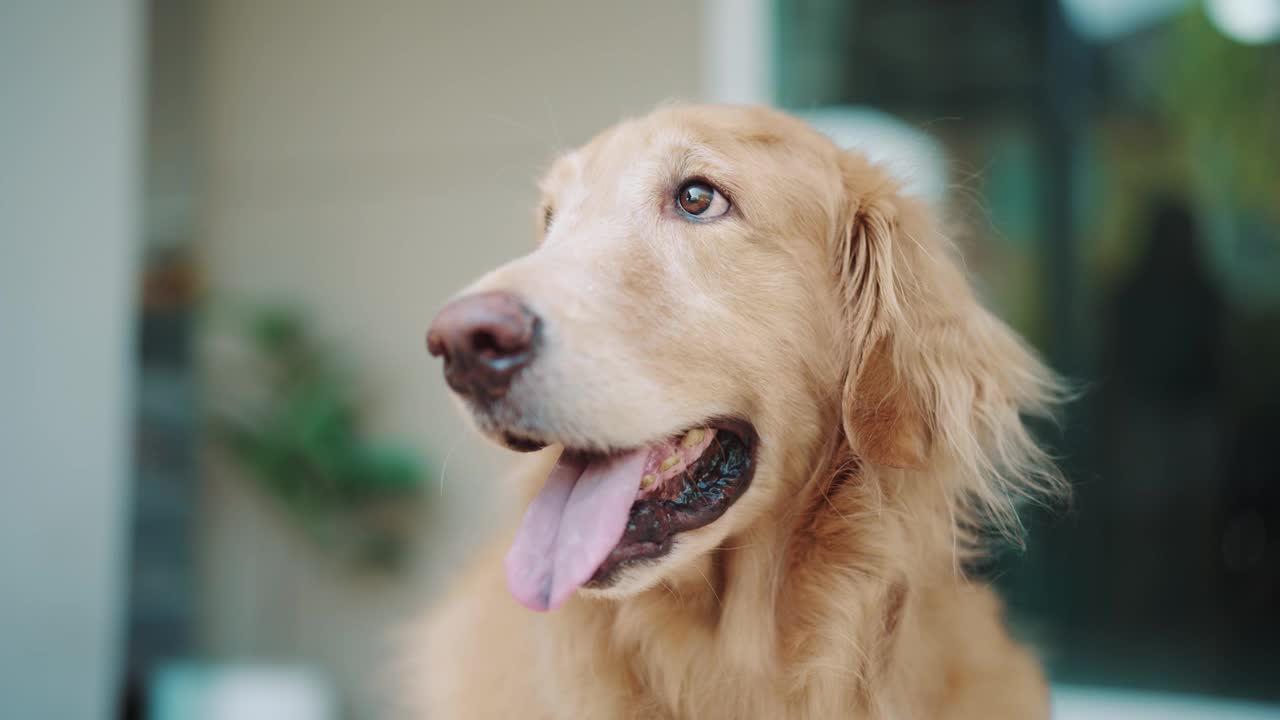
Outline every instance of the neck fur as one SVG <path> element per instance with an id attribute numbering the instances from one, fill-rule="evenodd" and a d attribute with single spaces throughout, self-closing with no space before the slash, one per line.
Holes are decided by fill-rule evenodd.
<path id="1" fill-rule="evenodd" d="M 920 527 L 951 527 L 939 479 L 859 463 L 839 431 L 831 433 L 801 476 L 807 478 L 793 513 L 764 519 L 658 587 L 619 603 L 581 602 L 571 604 L 574 626 L 593 628 L 601 651 L 614 662 L 626 664 L 636 702 L 682 717 L 748 717 L 793 716 L 798 711 L 815 716 L 835 716 L 853 706 L 871 713 L 883 700 L 869 689 L 890 687 L 895 661 L 894 640 L 912 615 L 911 587 L 956 581 L 954 551 L 958 541 L 953 531 L 922 537 Z M 943 513 L 922 523 L 921 513 Z M 698 707 L 701 702 L 715 702 L 717 707 Z M 725 708 L 725 700 L 742 706 Z"/>

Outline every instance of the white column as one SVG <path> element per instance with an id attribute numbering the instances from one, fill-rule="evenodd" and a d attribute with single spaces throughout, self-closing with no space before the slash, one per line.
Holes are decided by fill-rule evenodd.
<path id="1" fill-rule="evenodd" d="M 709 102 L 743 104 L 772 104 L 774 100 L 774 0 L 702 0 L 703 99 Z"/>
<path id="2" fill-rule="evenodd" d="M 0 4 L 0 717 L 94 720 L 114 716 L 120 660 L 128 454 L 131 433 L 132 317 L 138 233 L 138 212 L 142 15 L 137 0 L 6 0 Z"/>

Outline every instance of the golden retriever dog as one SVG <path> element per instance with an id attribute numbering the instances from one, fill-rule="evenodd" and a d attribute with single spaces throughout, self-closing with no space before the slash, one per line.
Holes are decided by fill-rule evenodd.
<path id="1" fill-rule="evenodd" d="M 455 583 L 425 624 L 413 690 L 428 718 L 828 718 L 1021 720 L 1048 717 L 1048 691 L 1035 657 L 1008 637 L 993 590 L 964 574 L 989 530 L 1016 531 L 1015 500 L 1057 491 L 1061 482 L 1022 418 L 1050 413 L 1060 396 L 1056 380 L 1021 340 L 979 303 L 932 212 L 861 155 L 841 149 L 799 119 L 758 107 L 670 106 L 609 129 L 556 162 L 543 181 L 537 249 L 481 277 L 439 312 L 426 337 L 462 407 L 481 432 L 508 448 L 536 454 L 522 486 L 529 500 L 523 517 Z"/>

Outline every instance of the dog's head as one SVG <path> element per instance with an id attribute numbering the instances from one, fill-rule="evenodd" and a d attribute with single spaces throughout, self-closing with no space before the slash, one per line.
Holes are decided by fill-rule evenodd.
<path id="1" fill-rule="evenodd" d="M 527 512 L 507 561 L 508 584 L 519 601 L 536 609 L 556 608 L 581 586 L 614 596 L 639 592 L 772 513 L 781 513 L 809 476 L 818 447 L 835 434 L 863 464 L 916 469 L 941 461 L 981 478 L 956 491 L 998 505 L 995 478 L 1035 461 L 1017 412 L 1046 398 L 1047 377 L 1016 339 L 979 307 L 926 212 L 862 157 L 840 150 L 800 120 L 758 107 L 672 107 L 614 127 L 558 161 L 544 180 L 537 249 L 479 279 L 440 312 L 427 335 L 430 351 L 444 358 L 446 378 L 482 432 L 509 448 L 526 451 L 562 445 L 559 461 Z"/>

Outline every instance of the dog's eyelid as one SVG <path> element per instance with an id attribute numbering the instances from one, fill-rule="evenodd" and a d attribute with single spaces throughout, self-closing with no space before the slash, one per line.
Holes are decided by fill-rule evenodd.
<path id="1" fill-rule="evenodd" d="M 725 173 L 705 170 L 696 170 L 685 168 L 674 177 L 675 185 L 677 189 L 690 183 L 697 182 L 708 184 L 718 191 L 732 204 L 736 195 L 740 192 L 741 188 L 731 180 L 725 177 Z"/>

